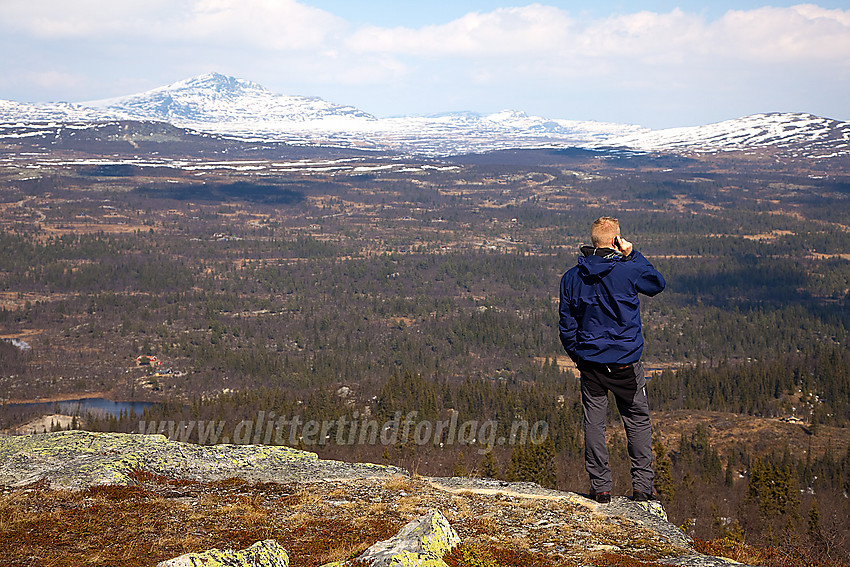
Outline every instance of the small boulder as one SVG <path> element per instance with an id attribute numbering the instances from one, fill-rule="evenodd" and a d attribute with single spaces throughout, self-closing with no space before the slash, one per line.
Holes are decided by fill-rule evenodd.
<path id="1" fill-rule="evenodd" d="M 156 567 L 289 567 L 289 560 L 287 552 L 274 540 L 267 540 L 258 542 L 247 548 L 240 551 L 212 549 L 202 553 L 191 553 L 158 563 Z"/>
<path id="2" fill-rule="evenodd" d="M 407 566 L 426 567 L 448 567 L 442 559 L 445 554 L 460 543 L 460 538 L 443 515 L 437 509 L 432 509 L 426 514 L 408 523 L 393 537 L 385 541 L 378 542 L 369 548 L 356 559 L 367 563 L 373 567 Z"/>

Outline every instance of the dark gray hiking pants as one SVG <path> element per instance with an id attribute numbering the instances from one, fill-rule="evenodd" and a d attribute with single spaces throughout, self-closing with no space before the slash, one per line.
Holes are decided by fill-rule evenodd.
<path id="1" fill-rule="evenodd" d="M 640 362 L 624 366 L 580 362 L 579 367 L 581 374 L 581 383 L 585 441 L 585 466 L 590 478 L 591 490 L 596 493 L 612 491 L 613 484 L 605 438 L 609 390 L 613 393 L 625 428 L 630 459 L 633 490 L 649 493 L 653 493 L 652 438 L 648 402 L 645 389 L 646 383 L 643 367 Z"/>

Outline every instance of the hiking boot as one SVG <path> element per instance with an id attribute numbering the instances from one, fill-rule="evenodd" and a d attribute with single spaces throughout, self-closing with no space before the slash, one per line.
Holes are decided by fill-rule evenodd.
<path id="1" fill-rule="evenodd" d="M 632 501 L 641 502 L 658 501 L 657 494 L 653 492 L 649 493 L 635 490 L 632 497 Z"/>
<path id="2" fill-rule="evenodd" d="M 598 493 L 594 492 L 591 492 L 591 498 L 598 503 L 602 504 L 606 504 L 610 503 L 611 499 L 611 495 L 610 491 L 605 491 L 607 492 L 602 492 Z"/>

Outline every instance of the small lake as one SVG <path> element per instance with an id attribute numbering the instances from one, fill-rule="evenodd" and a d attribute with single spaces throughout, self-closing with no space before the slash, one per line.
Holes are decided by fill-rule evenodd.
<path id="1" fill-rule="evenodd" d="M 126 412 L 134 412 L 138 415 L 142 414 L 145 409 L 154 405 L 154 402 L 117 402 L 103 398 L 84 398 L 72 400 L 45 402 L 23 403 L 9 403 L 4 406 L 10 409 L 18 408 L 31 409 L 40 409 L 46 414 L 55 413 L 58 406 L 58 413 L 69 415 L 78 415 L 83 416 L 88 413 L 99 416 L 110 415 L 118 417 L 122 410 Z"/>

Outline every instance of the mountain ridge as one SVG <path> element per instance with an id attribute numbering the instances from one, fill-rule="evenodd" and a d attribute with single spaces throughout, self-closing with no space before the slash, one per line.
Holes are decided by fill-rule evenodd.
<path id="1" fill-rule="evenodd" d="M 706 125 L 653 130 L 633 124 L 548 118 L 510 109 L 488 114 L 467 111 L 380 118 L 351 106 L 337 104 L 318 97 L 279 95 L 254 82 L 217 73 L 208 73 L 135 94 L 76 103 L 65 102 L 32 104 L 0 100 L 0 123 L 67 122 L 96 122 L 108 120 L 160 121 L 191 130 L 258 141 L 273 141 L 303 144 L 365 147 L 430 155 L 453 155 L 515 148 L 574 147 L 596 149 L 624 148 L 638 152 L 699 153 L 737 151 L 764 148 L 785 156 L 825 158 L 850 155 L 850 123 L 799 112 L 774 112 L 751 115 Z"/>

